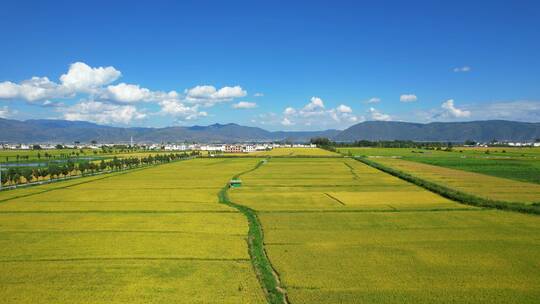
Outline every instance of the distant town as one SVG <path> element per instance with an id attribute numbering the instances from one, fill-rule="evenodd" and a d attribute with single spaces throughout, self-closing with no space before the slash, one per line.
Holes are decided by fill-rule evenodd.
<path id="1" fill-rule="evenodd" d="M 128 145 L 124 144 L 113 144 L 115 143 L 103 144 L 92 143 L 88 144 L 75 143 L 71 144 L 1 144 L 0 149 L 5 150 L 44 150 L 67 149 L 83 149 L 100 150 L 105 148 L 132 147 L 142 150 L 157 151 L 204 151 L 220 153 L 247 153 L 259 151 L 268 151 L 277 148 L 314 148 L 318 146 L 312 143 L 306 144 L 261 143 L 255 144 L 200 144 L 196 143 L 166 144 L 136 144 L 132 143 Z"/>

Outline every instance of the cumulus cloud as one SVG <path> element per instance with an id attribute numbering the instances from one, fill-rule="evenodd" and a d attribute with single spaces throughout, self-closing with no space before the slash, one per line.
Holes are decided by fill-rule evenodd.
<path id="1" fill-rule="evenodd" d="M 194 120 L 198 118 L 207 116 L 207 112 L 202 111 L 198 111 L 198 106 L 196 105 L 191 107 L 184 104 L 178 100 L 174 99 L 167 99 L 160 102 L 161 109 L 161 113 L 166 115 L 170 115 L 178 119 L 185 120 Z"/>
<path id="2" fill-rule="evenodd" d="M 257 104 L 253 102 L 250 102 L 242 101 L 232 105 L 233 108 L 236 109 L 249 109 L 256 108 L 257 106 Z"/>
<path id="3" fill-rule="evenodd" d="M 11 115 L 11 111 L 9 110 L 8 106 L 2 106 L 4 107 L 0 107 L 0 118 L 7 118 Z"/>
<path id="4" fill-rule="evenodd" d="M 186 98 L 187 102 L 197 103 L 201 104 L 205 106 L 211 106 L 217 103 L 233 100 L 235 98 L 239 98 L 247 96 L 247 92 L 239 86 L 230 87 L 228 86 L 222 88 L 218 90 L 214 86 L 208 85 L 201 85 L 185 90 Z"/>
<path id="5" fill-rule="evenodd" d="M 284 115 L 292 115 L 296 114 L 296 110 L 295 109 L 291 107 L 287 107 L 283 112 Z"/>
<path id="6" fill-rule="evenodd" d="M 452 70 L 457 73 L 462 73 L 469 72 L 471 71 L 471 67 L 469 66 L 464 66 L 460 67 L 456 67 Z"/>
<path id="7" fill-rule="evenodd" d="M 0 83 L 0 99 L 21 99 L 30 102 L 51 98 L 66 97 L 73 94 L 70 90 L 51 81 L 46 77 L 32 77 L 31 79 L 25 80 L 18 84 L 8 81 Z"/>
<path id="8" fill-rule="evenodd" d="M 173 90 L 168 92 L 160 91 L 153 91 L 138 84 L 114 83 L 123 74 L 113 66 L 99 67 L 92 67 L 83 62 L 75 62 L 69 66 L 68 71 L 61 76 L 58 82 L 51 81 L 46 77 L 35 77 L 17 83 L 10 81 L 0 82 L 0 99 L 23 101 L 29 104 L 44 107 L 55 107 L 66 119 L 75 120 L 88 120 L 101 123 L 124 124 L 144 117 L 149 110 L 140 110 L 133 104 L 141 102 L 153 103 L 160 106 L 160 111 L 151 114 L 170 115 L 179 120 L 184 119 L 189 120 L 208 115 L 207 113 L 198 109 L 202 107 L 210 107 L 222 102 L 227 102 L 247 95 L 246 91 L 240 86 L 226 86 L 218 89 L 210 85 L 201 85 L 185 90 L 182 95 Z M 243 109 L 256 107 L 256 103 L 243 101 L 232 106 L 238 109 Z M 53 101 L 59 99 L 67 99 L 67 107 L 63 102 Z M 79 98 L 79 102 L 74 104 L 74 98 Z M 257 96 L 263 96 L 259 92 Z"/>
<path id="9" fill-rule="evenodd" d="M 351 113 L 353 112 L 351 108 L 348 106 L 342 104 L 340 105 L 336 108 L 337 112 L 342 113 Z"/>
<path id="10" fill-rule="evenodd" d="M 102 124 L 128 124 L 135 120 L 139 120 L 145 118 L 146 114 L 141 112 L 135 107 L 131 105 L 119 105 L 109 104 L 97 101 L 89 100 L 87 101 L 83 101 L 71 106 L 61 109 L 64 119 L 75 121 L 90 121 Z"/>
<path id="11" fill-rule="evenodd" d="M 314 95 L 306 105 L 299 109 L 296 109 L 292 107 L 288 107 L 283 110 L 283 119 L 281 122 L 282 125 L 290 125 L 300 125 L 309 126 L 313 125 L 326 126 L 340 126 L 344 124 L 348 124 L 357 122 L 364 119 L 361 117 L 354 115 L 351 107 L 341 104 L 335 108 L 326 109 L 324 102 L 320 97 L 315 97 Z"/>
<path id="12" fill-rule="evenodd" d="M 413 94 L 402 94 L 400 97 L 400 101 L 403 102 L 413 102 L 417 101 L 417 96 Z"/>
<path id="13" fill-rule="evenodd" d="M 444 109 L 443 116 L 447 116 L 457 118 L 466 118 L 470 116 L 471 112 L 467 110 L 463 110 L 458 108 L 454 105 L 454 101 L 453 99 L 449 99 L 441 105 L 441 108 Z"/>
<path id="14" fill-rule="evenodd" d="M 118 79 L 122 73 L 111 66 L 107 67 L 99 67 L 93 68 L 82 62 L 76 62 L 71 64 L 67 73 L 62 75 L 60 78 L 62 85 L 77 92 L 90 92 L 97 88 L 111 83 Z"/>
<path id="15" fill-rule="evenodd" d="M 312 112 L 317 110 L 321 110 L 325 108 L 324 103 L 322 99 L 318 97 L 312 97 L 307 105 L 304 106 L 303 111 L 308 112 Z"/>
<path id="16" fill-rule="evenodd" d="M 254 96 L 255 97 L 261 97 L 265 95 L 263 93 L 257 92 L 259 93 L 255 93 Z"/>
<path id="17" fill-rule="evenodd" d="M 152 92 L 148 89 L 142 88 L 138 85 L 122 83 L 115 85 L 109 85 L 103 93 L 102 98 L 110 99 L 116 101 L 124 103 L 132 103 L 147 100 L 151 98 Z"/>
<path id="18" fill-rule="evenodd" d="M 390 115 L 386 114 L 383 113 L 372 107 L 368 110 L 368 111 L 372 120 L 381 121 L 388 121 L 392 120 L 392 117 Z"/>
<path id="19" fill-rule="evenodd" d="M 374 97 L 370 98 L 370 99 L 365 102 L 367 103 L 377 103 L 381 102 L 381 99 L 377 97 Z"/>
<path id="20" fill-rule="evenodd" d="M 281 122 L 282 125 L 285 126 L 289 126 L 294 125 L 294 123 L 286 117 L 284 117 Z"/>
<path id="21" fill-rule="evenodd" d="M 17 84 L 9 81 L 0 83 L 0 99 L 21 99 L 31 103 L 40 100 L 55 98 L 65 98 L 72 97 L 78 93 L 89 93 L 93 92 L 101 86 L 108 84 L 120 77 L 121 73 L 113 67 L 103 67 L 93 68 L 82 62 L 76 62 L 71 65 L 67 73 L 60 77 L 61 84 L 57 83 L 50 80 L 46 77 L 40 77 L 34 76 Z"/>

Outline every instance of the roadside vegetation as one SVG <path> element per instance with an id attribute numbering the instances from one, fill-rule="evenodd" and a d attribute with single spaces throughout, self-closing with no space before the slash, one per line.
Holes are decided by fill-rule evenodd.
<path id="1" fill-rule="evenodd" d="M 16 167 L 10 166 L 6 170 L 1 172 L 1 185 L 7 187 L 16 186 L 22 184 L 29 184 L 35 182 L 48 182 L 75 177 L 127 170 L 152 165 L 166 163 L 177 160 L 184 159 L 198 154 L 176 153 L 170 153 L 168 154 L 159 154 L 153 155 L 149 154 L 145 155 L 141 154 L 136 157 L 132 156 L 121 158 L 115 156 L 108 160 L 92 161 L 83 160 L 77 162 L 69 159 L 64 163 L 48 163 L 43 167 Z"/>

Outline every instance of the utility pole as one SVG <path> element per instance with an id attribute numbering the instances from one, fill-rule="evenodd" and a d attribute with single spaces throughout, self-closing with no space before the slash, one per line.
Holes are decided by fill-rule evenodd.
<path id="1" fill-rule="evenodd" d="M 2 172 L 1 161 L 0 164 L 0 192 L 2 189 Z"/>

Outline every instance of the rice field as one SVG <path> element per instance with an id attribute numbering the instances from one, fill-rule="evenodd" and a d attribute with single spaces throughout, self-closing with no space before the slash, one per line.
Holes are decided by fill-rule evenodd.
<path id="1" fill-rule="evenodd" d="M 192 303 L 208 303 L 219 299 L 219 303 L 265 303 L 265 297 L 253 269 L 247 249 L 247 219 L 234 209 L 218 203 L 217 193 L 233 174 L 251 168 L 256 160 L 220 160 L 196 159 L 119 174 L 84 179 L 0 193 L 0 265 L 0 295 L 3 303 L 179 303 L 188 299 Z"/>
<path id="2" fill-rule="evenodd" d="M 536 303 L 540 298 L 540 216 L 478 208 L 457 203 L 349 158 L 329 157 L 329 151 L 300 149 L 314 154 L 309 157 L 287 157 L 292 150 L 285 150 L 256 167 L 262 158 L 201 158 L 130 171 L 90 177 L 23 189 L 0 192 L 0 297 L 3 303 L 270 303 L 253 266 L 248 244 L 248 219 L 236 209 L 218 201 L 218 193 L 231 177 L 241 173 L 242 187 L 227 190 L 230 201 L 254 211 L 264 232 L 264 249 L 288 296 L 289 303 Z M 505 181 L 490 187 L 526 195 L 531 188 L 516 188 L 517 181 L 499 179 Z M 443 172 L 444 181 L 466 177 L 470 172 L 455 170 L 455 175 Z M 425 166 L 429 165 L 388 158 L 376 160 Z M 462 182 L 467 185 L 479 180 L 478 175 Z M 430 168 L 419 170 L 432 174 L 437 171 Z"/>
<path id="3" fill-rule="evenodd" d="M 258 169 L 242 176 L 244 186 L 230 191 L 230 197 L 235 202 L 257 210 L 265 235 L 265 249 L 287 292 L 291 303 L 536 303 L 540 297 L 540 241 L 536 236 L 540 231 L 540 219 L 535 216 L 476 208 L 458 204 L 351 159 L 272 159 Z"/>

